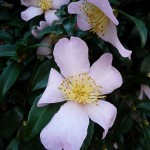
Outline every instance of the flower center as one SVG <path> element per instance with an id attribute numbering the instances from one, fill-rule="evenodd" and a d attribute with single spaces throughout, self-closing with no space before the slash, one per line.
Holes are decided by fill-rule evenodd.
<path id="1" fill-rule="evenodd" d="M 35 1 L 39 6 L 41 8 L 44 10 L 47 10 L 51 8 L 52 6 L 52 0 L 35 0 Z"/>
<path id="2" fill-rule="evenodd" d="M 85 20 L 89 25 L 91 29 L 91 31 L 97 34 L 98 35 L 100 35 L 105 36 L 105 32 L 106 33 L 109 20 L 107 16 L 97 7 L 93 4 L 90 3 L 86 1 L 85 2 L 84 1 L 80 7 L 83 12 L 87 17 Z"/>
<path id="3" fill-rule="evenodd" d="M 64 80 L 63 81 L 59 88 L 59 90 L 63 93 L 66 100 L 74 100 L 76 102 L 84 104 L 91 103 L 97 104 L 96 103 L 98 102 L 99 98 L 103 98 L 106 96 L 102 96 L 102 93 L 100 92 L 100 88 L 103 88 L 101 87 L 96 85 L 95 81 L 87 74 L 89 73 L 81 73 L 83 74 L 74 75 L 76 76 L 71 76 L 69 77 Z"/>

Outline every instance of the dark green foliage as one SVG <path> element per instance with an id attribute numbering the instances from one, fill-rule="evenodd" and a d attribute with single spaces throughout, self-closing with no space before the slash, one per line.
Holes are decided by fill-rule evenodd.
<path id="1" fill-rule="evenodd" d="M 131 59 L 121 57 L 117 50 L 110 44 L 102 40 L 90 32 L 78 29 L 76 25 L 76 16 L 67 14 L 67 6 L 62 6 L 55 14 L 62 19 L 59 21 L 54 21 L 52 25 L 45 28 L 40 32 L 38 39 L 34 38 L 31 33 L 31 30 L 38 25 L 39 21 L 44 19 L 43 16 L 39 16 L 27 22 L 23 21 L 20 16 L 21 11 L 25 10 L 25 6 L 20 5 L 20 0 L 14 1 L 7 0 L 8 3 L 14 3 L 12 7 L 6 7 L 1 4 L 4 1 L 0 1 L 0 150 L 45 150 L 41 143 L 39 135 L 41 131 L 47 124 L 63 103 L 53 104 L 41 108 L 37 107 L 37 103 L 47 84 L 49 73 L 52 67 L 59 71 L 59 70 L 53 58 L 49 59 L 46 57 L 39 57 L 36 53 L 38 47 L 42 46 L 45 47 L 48 45 L 40 44 L 41 39 L 50 34 L 54 36 L 55 40 L 50 47 L 52 50 L 56 42 L 63 37 L 77 36 L 84 40 L 87 44 L 89 48 L 89 58 L 91 64 L 97 60 L 103 53 L 109 52 L 113 54 L 113 66 L 119 70 L 123 78 L 123 85 L 118 89 L 107 96 L 107 100 L 117 107 L 118 112 L 116 120 L 113 126 L 109 131 L 105 139 L 102 140 L 103 129 L 99 126 L 91 121 L 88 130 L 88 134 L 82 146 L 81 150 L 115 150 L 116 147 L 120 150 L 150 150 L 150 101 L 145 94 L 143 100 L 138 99 L 141 83 L 150 86 L 150 78 L 146 76 L 150 71 L 150 21 L 149 2 L 145 0 L 109 0 L 116 13 L 119 24 L 117 27 L 118 35 L 120 40 L 126 48 L 132 50 L 132 54 Z"/>

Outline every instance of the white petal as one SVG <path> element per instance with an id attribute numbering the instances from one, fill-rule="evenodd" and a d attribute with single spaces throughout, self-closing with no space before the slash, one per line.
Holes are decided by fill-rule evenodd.
<path id="1" fill-rule="evenodd" d="M 85 107 L 91 120 L 95 122 L 100 125 L 100 126 L 104 128 L 103 138 L 105 138 L 105 137 L 107 133 L 109 128 L 111 128 L 116 118 L 117 110 L 115 106 L 110 103 L 102 100 L 100 100 L 98 104 L 98 106 L 94 104 L 89 104 L 85 105 Z"/>
<path id="2" fill-rule="evenodd" d="M 36 4 L 35 0 L 21 0 L 21 3 L 25 6 L 30 7 L 31 6 L 35 7 L 39 7 L 37 3 Z"/>
<path id="3" fill-rule="evenodd" d="M 120 42 L 117 35 L 117 32 L 115 24 L 113 22 L 109 21 L 109 22 L 105 36 L 101 35 L 99 35 L 102 39 L 110 43 L 115 47 L 117 48 L 120 54 L 124 57 L 128 57 L 130 58 L 132 51 L 125 49 L 121 43 Z"/>
<path id="4" fill-rule="evenodd" d="M 52 5 L 53 10 L 54 9 L 58 9 L 62 6 L 69 3 L 70 0 L 53 0 Z"/>
<path id="5" fill-rule="evenodd" d="M 45 13 L 45 19 L 50 26 L 53 22 L 53 21 L 58 20 L 60 19 L 55 15 L 56 10 L 47 10 Z"/>
<path id="6" fill-rule="evenodd" d="M 116 18 L 113 13 L 113 11 L 110 5 L 108 0 L 86 0 L 89 2 L 93 4 L 99 8 L 100 10 L 104 12 L 104 13 L 113 23 L 117 25 L 118 24 L 118 20 Z"/>
<path id="7" fill-rule="evenodd" d="M 63 150 L 61 149 L 68 150 L 79 150 L 87 134 L 88 125 L 89 123 L 89 119 L 87 115 L 81 105 L 77 103 L 71 101 L 66 103 L 60 108 L 60 109 L 54 116 L 50 122 L 42 131 L 40 135 L 41 141 L 45 147 L 46 149 L 51 150 Z"/>
<path id="8" fill-rule="evenodd" d="M 150 100 L 150 87 L 147 85 L 141 85 L 141 87 L 139 99 L 143 99 L 143 91 Z"/>
<path id="9" fill-rule="evenodd" d="M 112 61 L 112 55 L 110 53 L 106 53 L 104 54 L 91 66 L 89 75 L 95 80 L 97 85 L 102 86 L 102 88 L 100 88 L 100 90 L 103 94 L 107 94 L 112 92 L 114 90 L 118 88 L 122 85 L 122 79 L 121 75 L 117 69 L 116 69 L 111 65 Z"/>
<path id="10" fill-rule="evenodd" d="M 44 38 L 40 43 L 40 44 L 44 44 L 45 46 L 46 47 L 42 46 L 44 47 L 39 47 L 37 50 L 37 55 L 46 56 L 50 55 L 51 53 L 52 55 L 52 49 L 48 48 L 48 46 L 49 48 L 52 44 L 50 40 L 50 37 L 48 36 Z"/>
<path id="11" fill-rule="evenodd" d="M 47 22 L 45 21 L 40 21 L 40 26 L 36 26 L 38 27 L 31 30 L 33 31 L 31 31 L 33 36 L 37 38 L 39 38 L 39 34 L 41 30 L 42 30 L 46 27 L 49 26 Z"/>
<path id="12" fill-rule="evenodd" d="M 30 7 L 25 10 L 26 11 L 21 12 L 21 18 L 26 21 L 27 21 L 37 16 L 42 14 L 43 12 L 44 11 L 40 8 L 32 7 Z"/>
<path id="13" fill-rule="evenodd" d="M 84 13 L 83 15 L 83 12 L 80 7 L 82 5 L 83 1 L 79 1 L 77 2 L 73 2 L 68 5 L 68 12 L 71 14 L 77 14 L 77 24 L 80 29 L 84 31 L 91 29 L 90 28 L 89 23 L 88 25 L 87 21 L 85 21 L 87 17 Z"/>
<path id="14" fill-rule="evenodd" d="M 64 78 L 54 69 L 51 69 L 49 77 L 47 86 L 44 92 L 37 105 L 39 107 L 41 107 L 51 103 L 55 103 L 59 102 L 64 101 L 64 100 L 63 96 L 61 92 L 58 88 L 62 82 Z"/>
<path id="15" fill-rule="evenodd" d="M 70 40 L 66 38 L 64 38 L 58 41 L 54 48 L 54 57 L 57 64 L 60 67 L 62 75 L 66 77 L 71 76 L 85 72 L 88 72 L 90 66 L 88 58 L 88 48 L 85 42 L 79 38 L 75 37 L 71 37 Z"/>

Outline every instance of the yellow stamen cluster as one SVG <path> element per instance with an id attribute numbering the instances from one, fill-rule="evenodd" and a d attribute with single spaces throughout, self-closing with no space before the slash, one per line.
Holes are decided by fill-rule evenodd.
<path id="1" fill-rule="evenodd" d="M 91 29 L 91 31 L 97 34 L 98 35 L 100 35 L 105 36 L 105 32 L 106 33 L 109 20 L 107 16 L 97 7 L 93 4 L 90 3 L 86 1 L 85 2 L 84 1 L 80 7 L 81 11 L 83 11 L 84 15 L 88 16 L 87 17 L 87 19 L 85 19 L 89 25 Z"/>
<path id="2" fill-rule="evenodd" d="M 35 0 L 35 1 L 39 6 L 40 7 L 44 10 L 47 10 L 51 8 L 52 6 L 52 0 Z"/>
<path id="3" fill-rule="evenodd" d="M 84 104 L 92 103 L 97 104 L 100 98 L 104 98 L 106 96 L 102 96 L 102 93 L 100 92 L 100 88 L 103 88 L 101 87 L 96 85 L 95 81 L 87 74 L 89 73 L 81 73 L 83 74 L 74 75 L 76 76 L 71 76 L 65 79 L 60 86 L 59 89 L 64 95 L 65 100 L 72 100 L 79 103 Z"/>

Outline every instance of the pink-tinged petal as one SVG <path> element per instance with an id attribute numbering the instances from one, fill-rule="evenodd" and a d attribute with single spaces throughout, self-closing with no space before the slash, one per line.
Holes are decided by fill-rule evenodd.
<path id="1" fill-rule="evenodd" d="M 61 92 L 58 88 L 64 79 L 55 69 L 51 69 L 49 77 L 47 86 L 37 105 L 39 107 L 41 107 L 51 103 L 55 103 L 59 102 L 64 101 L 64 100 L 63 96 Z"/>
<path id="2" fill-rule="evenodd" d="M 149 99 L 150 99 L 150 87 L 147 85 L 141 85 L 140 96 L 139 94 L 139 99 L 143 99 L 143 94 L 144 92 Z"/>
<path id="3" fill-rule="evenodd" d="M 36 4 L 35 0 L 21 0 L 21 3 L 25 6 L 30 7 L 31 6 L 35 7 L 39 7 L 37 3 Z"/>
<path id="4" fill-rule="evenodd" d="M 56 10 L 47 10 L 45 13 L 45 19 L 50 26 L 53 22 L 53 21 L 58 20 L 60 19 L 55 15 Z"/>
<path id="5" fill-rule="evenodd" d="M 104 54 L 91 66 L 89 75 L 95 80 L 97 85 L 101 86 L 100 90 L 103 94 L 107 94 L 110 93 L 121 86 L 123 81 L 122 80 L 121 74 L 120 74 L 118 70 L 114 68 L 111 64 L 112 64 L 112 55 L 110 53 L 106 53 Z"/>
<path id="6" fill-rule="evenodd" d="M 89 116 L 90 119 L 98 124 L 102 127 L 104 128 L 103 137 L 104 139 L 107 133 L 109 128 L 111 128 L 114 123 L 115 119 L 116 119 L 117 111 L 116 107 L 110 103 L 102 100 L 101 99 L 98 103 L 98 105 L 93 104 L 89 104 L 85 105 L 85 107 Z"/>
<path id="7" fill-rule="evenodd" d="M 40 21 L 40 26 L 36 26 L 38 27 L 31 30 L 33 31 L 31 31 L 33 36 L 37 38 L 39 38 L 39 34 L 41 30 L 42 30 L 46 27 L 49 26 L 47 22 L 45 21 Z"/>
<path id="8" fill-rule="evenodd" d="M 108 0 L 86 0 L 89 2 L 93 4 L 97 7 L 102 11 L 103 11 L 106 16 L 115 24 L 118 25 L 118 21 L 115 16 L 114 17 L 113 11 L 110 5 Z"/>
<path id="9" fill-rule="evenodd" d="M 42 131 L 40 135 L 41 141 L 45 147 L 46 149 L 51 150 L 63 150 L 61 149 L 68 150 L 79 150 L 87 134 L 88 125 L 89 123 L 89 119 L 84 109 L 80 104 L 70 101 L 66 103 L 60 108 L 60 109 L 54 116 L 50 122 Z"/>
<path id="10" fill-rule="evenodd" d="M 43 47 L 40 47 L 37 49 L 37 55 L 41 55 L 41 56 L 48 56 L 48 55 L 52 54 L 52 49 L 49 48 L 52 44 L 50 40 L 50 36 L 45 37 L 40 43 L 39 43 L 44 45 Z M 44 47 L 44 46 L 46 46 Z"/>
<path id="11" fill-rule="evenodd" d="M 54 57 L 57 64 L 61 70 L 62 75 L 66 77 L 71 76 L 85 72 L 88 72 L 90 66 L 88 58 L 88 48 L 85 42 L 79 38 L 75 37 L 71 37 L 70 40 L 66 38 L 64 38 L 58 41 L 54 48 Z"/>
<path id="12" fill-rule="evenodd" d="M 52 9 L 58 9 L 62 6 L 67 4 L 71 1 L 69 0 L 53 0 L 52 5 Z"/>
<path id="13" fill-rule="evenodd" d="M 124 57 L 128 57 L 130 58 L 132 51 L 125 49 L 119 40 L 117 34 L 117 32 L 115 24 L 113 22 L 109 21 L 109 22 L 106 33 L 103 37 L 103 35 L 99 35 L 102 39 L 110 43 L 115 47 L 117 48 L 120 54 Z"/>
<path id="14" fill-rule="evenodd" d="M 37 16 L 42 14 L 43 12 L 44 11 L 40 8 L 32 7 L 30 7 L 25 10 L 26 11 L 21 12 L 21 18 L 26 21 L 27 21 Z"/>
<path id="15" fill-rule="evenodd" d="M 91 29 L 90 28 L 89 23 L 88 25 L 87 21 L 84 21 L 88 18 L 87 17 L 84 13 L 83 15 L 83 11 L 81 11 L 80 6 L 82 5 L 83 1 L 79 1 L 77 2 L 73 2 L 68 5 L 68 13 L 73 14 L 77 14 L 77 24 L 80 29 L 84 31 Z"/>

